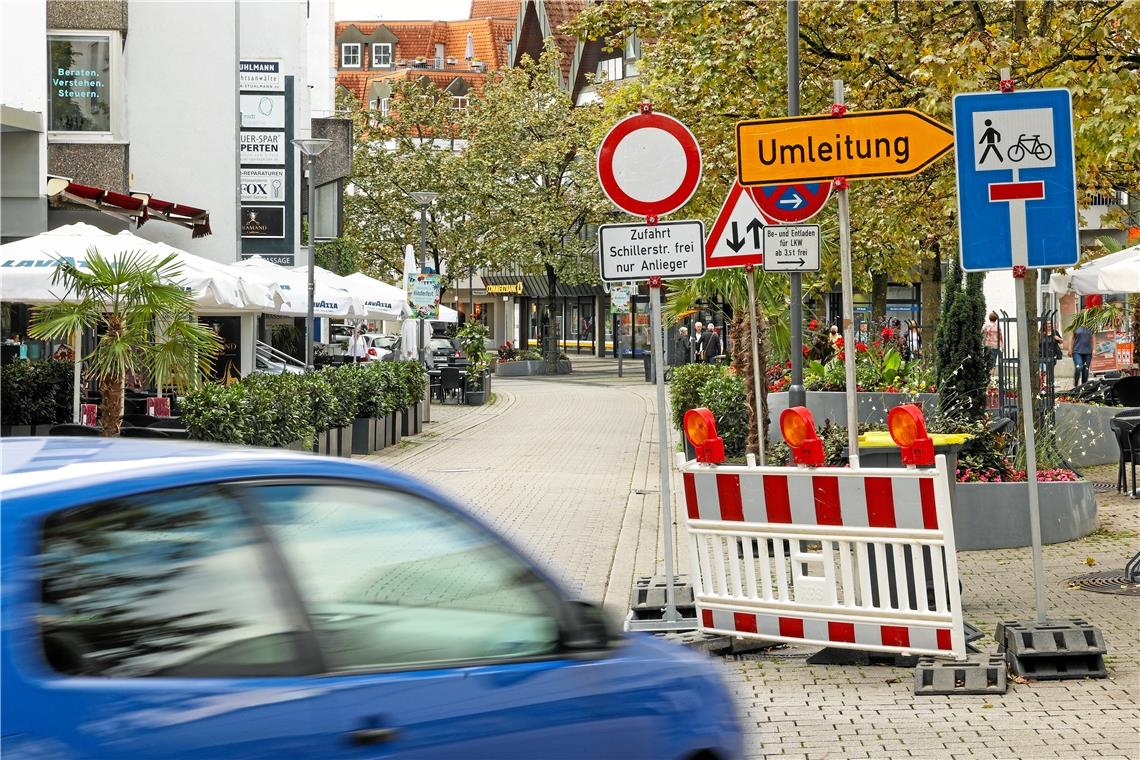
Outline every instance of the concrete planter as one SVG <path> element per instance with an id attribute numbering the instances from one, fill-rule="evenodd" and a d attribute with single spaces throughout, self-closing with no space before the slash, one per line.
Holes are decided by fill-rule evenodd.
<path id="1" fill-rule="evenodd" d="M 335 444 L 335 451 L 329 451 L 339 457 L 347 458 L 351 458 L 352 453 L 353 435 L 353 428 L 350 424 L 342 427 L 334 428 L 331 432 L 333 440 Z"/>
<path id="2" fill-rule="evenodd" d="M 1028 483 L 957 483 L 952 501 L 955 538 L 958 550 L 976 550 L 1025 547 L 1031 544 L 1029 522 Z M 1089 534 L 1096 528 L 1097 507 L 1091 484 L 1085 481 L 1072 482 L 1039 482 L 1042 541 L 1047 544 L 1069 541 Z"/>
<path id="3" fill-rule="evenodd" d="M 369 441 L 370 451 L 377 451 L 383 448 L 387 445 L 386 422 L 385 418 L 371 418 L 371 435 Z"/>
<path id="4" fill-rule="evenodd" d="M 375 428 L 375 420 L 368 418 L 357 418 L 353 420 L 351 431 L 351 454 L 365 455 L 374 450 Z"/>
<path id="5" fill-rule="evenodd" d="M 557 374 L 570 374 L 572 371 L 572 366 L 570 360 L 563 360 L 559 359 L 557 363 Z"/>
<path id="6" fill-rule="evenodd" d="M 937 393 L 908 394 L 877 392 L 859 392 L 858 397 L 858 415 L 860 423 L 885 424 L 889 409 L 904 403 L 915 403 L 921 407 L 928 418 L 936 411 L 939 397 Z M 806 395 L 806 403 L 818 426 L 822 426 L 829 419 L 833 424 L 847 426 L 846 394 L 842 392 L 809 391 Z M 770 441 L 777 442 L 782 440 L 779 430 L 779 415 L 788 405 L 788 392 L 768 393 Z"/>
<path id="7" fill-rule="evenodd" d="M 467 391 L 466 396 L 466 401 L 468 405 L 484 405 L 486 400 L 486 392 L 481 390 L 479 391 Z"/>
<path id="8" fill-rule="evenodd" d="M 402 436 L 417 435 L 422 432 L 422 401 L 399 411 L 400 419 L 400 432 Z"/>
<path id="9" fill-rule="evenodd" d="M 395 445 L 399 443 L 403 435 L 402 428 L 402 422 L 403 418 L 402 411 L 398 410 L 388 415 L 388 427 L 389 445 Z"/>
<path id="10" fill-rule="evenodd" d="M 330 455 L 330 446 L 335 447 L 329 429 L 322 431 L 317 431 L 312 446 L 312 452 L 319 455 Z M 335 448 L 333 452 L 335 456 Z"/>
<path id="11" fill-rule="evenodd" d="M 527 360 L 523 361 L 514 361 L 496 364 L 495 372 L 501 377 L 518 377 L 548 374 L 545 360 Z M 573 366 L 569 360 L 557 360 L 557 374 L 570 374 Z"/>
<path id="12" fill-rule="evenodd" d="M 1110 420 L 1117 414 L 1124 411 L 1123 407 L 1113 407 L 1074 403 L 1057 403 L 1056 408 L 1056 432 L 1061 452 L 1068 456 L 1075 466 L 1085 466 L 1116 463 L 1120 457 L 1115 436 L 1110 427 Z"/>

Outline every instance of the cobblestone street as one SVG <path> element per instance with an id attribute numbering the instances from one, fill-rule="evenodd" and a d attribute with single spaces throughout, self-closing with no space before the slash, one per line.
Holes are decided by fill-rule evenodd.
<path id="1" fill-rule="evenodd" d="M 813 666 L 804 662 L 813 649 L 790 647 L 724 659 L 723 666 L 737 696 L 750 756 L 855 758 L 862 757 L 1063 757 L 1140 758 L 1140 599 L 1071 588 L 1070 578 L 1086 573 L 1119 569 L 1140 544 L 1136 502 L 1121 496 L 1099 494 L 1099 530 L 1080 541 L 1044 547 L 1051 617 L 1082 617 L 1102 629 L 1108 648 L 1109 679 L 1012 684 L 1004 696 L 915 697 L 912 669 L 872 666 Z M 612 363 L 575 357 L 573 376 L 493 381 L 494 403 L 479 408 L 435 404 L 424 434 L 373 456 L 371 460 L 421 477 L 467 503 L 553 571 L 573 594 L 605 604 L 615 621 L 625 614 L 634 577 L 662 571 L 658 531 L 657 441 L 653 386 L 641 382 L 641 364 L 628 365 L 625 380 L 615 378 Z M 959 553 L 966 619 L 988 634 L 979 644 L 984 651 L 994 651 L 993 632 L 997 621 L 1034 617 L 1029 549 Z M 1086 477 L 1111 483 L 1116 473 L 1112 465 L 1087 472 Z M 687 572 L 685 543 L 679 543 L 679 571 Z"/>

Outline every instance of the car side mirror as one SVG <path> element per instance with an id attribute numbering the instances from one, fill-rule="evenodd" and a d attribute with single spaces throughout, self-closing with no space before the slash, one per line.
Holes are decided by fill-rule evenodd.
<path id="1" fill-rule="evenodd" d="M 569 624 L 562 637 L 563 646 L 567 649 L 576 651 L 589 650 L 608 649 L 617 637 L 603 608 L 599 605 L 582 601 L 572 601 L 567 604 Z"/>

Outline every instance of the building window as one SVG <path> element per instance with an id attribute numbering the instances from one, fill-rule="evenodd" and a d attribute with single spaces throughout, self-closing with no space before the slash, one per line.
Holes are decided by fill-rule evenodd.
<path id="1" fill-rule="evenodd" d="M 121 76 L 121 49 L 118 32 L 53 31 L 48 33 L 48 131 L 58 133 L 80 133 L 105 139 L 118 131 Z"/>
<path id="2" fill-rule="evenodd" d="M 372 68 L 386 67 L 390 67 L 392 62 L 392 48 L 391 43 L 374 43 L 372 46 Z"/>
<path id="3" fill-rule="evenodd" d="M 468 106 L 468 96 L 452 96 L 452 107 L 457 110 L 466 110 Z"/>
<path id="4" fill-rule="evenodd" d="M 345 43 L 341 45 L 341 68 L 361 68 L 361 45 L 358 43 Z"/>
<path id="5" fill-rule="evenodd" d="M 445 45 L 442 43 L 437 43 L 435 46 L 435 56 L 433 66 L 435 68 L 440 69 L 444 68 Z"/>
<path id="6" fill-rule="evenodd" d="M 624 73 L 623 58 L 619 57 L 603 60 L 599 62 L 598 69 L 598 75 L 606 81 L 616 81 L 624 78 Z"/>
<path id="7" fill-rule="evenodd" d="M 387 117 L 390 112 L 390 105 L 391 97 L 380 98 L 379 103 L 382 117 Z"/>

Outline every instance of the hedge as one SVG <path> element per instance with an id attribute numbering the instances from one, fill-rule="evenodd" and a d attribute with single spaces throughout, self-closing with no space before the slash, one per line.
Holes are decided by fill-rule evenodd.
<path id="1" fill-rule="evenodd" d="M 0 367 L 0 423 L 7 425 L 45 425 L 72 421 L 73 387 L 74 382 L 72 362 L 49 360 L 14 360 Z"/>

